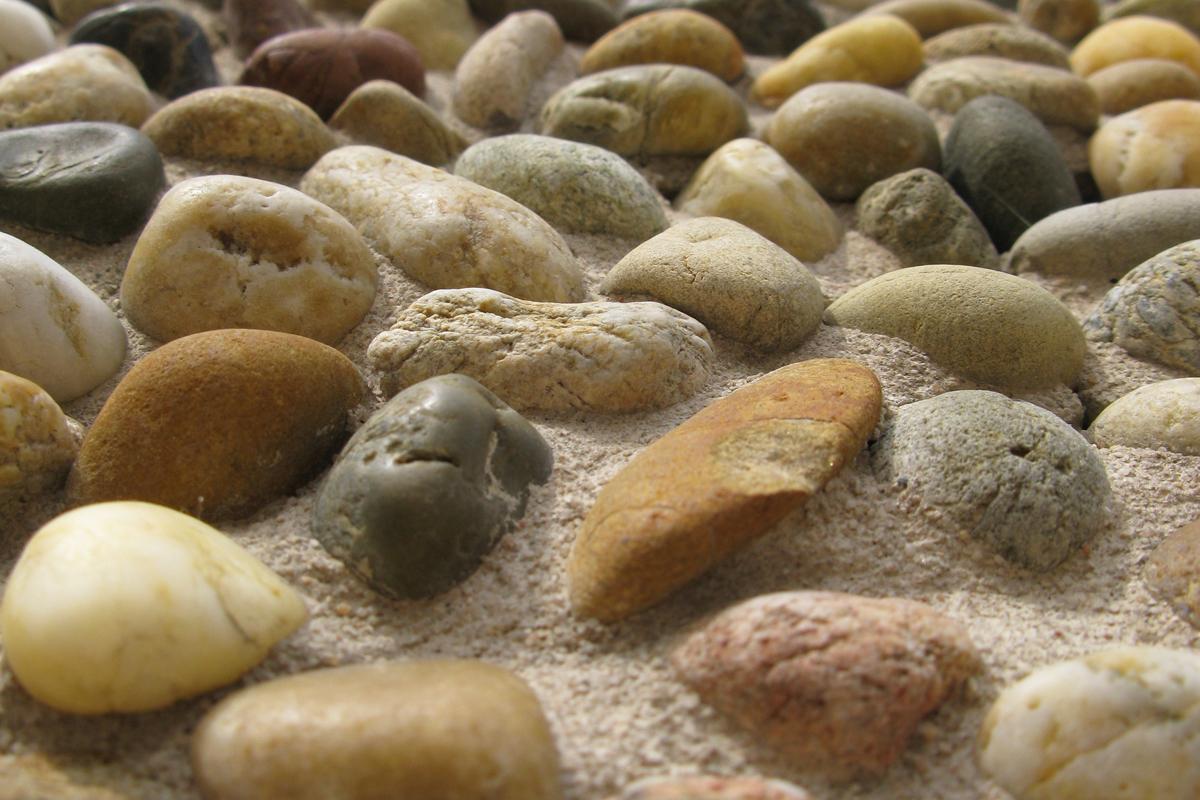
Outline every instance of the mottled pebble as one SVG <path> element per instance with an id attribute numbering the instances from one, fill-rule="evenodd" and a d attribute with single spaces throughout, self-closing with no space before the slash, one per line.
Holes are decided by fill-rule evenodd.
<path id="1" fill-rule="evenodd" d="M 1092 73 L 1087 79 L 1097 95 L 1103 114 L 1118 115 L 1160 101 L 1173 99 L 1200 100 L 1200 77 L 1180 62 L 1163 59 L 1137 59 L 1117 63 Z"/>
<path id="2" fill-rule="evenodd" d="M 807 0 L 628 0 L 623 9 L 623 17 L 627 19 L 639 14 L 672 8 L 684 8 L 706 14 L 729 28 L 748 52 L 761 55 L 786 56 L 803 43 L 826 29 L 824 18 Z"/>
<path id="3" fill-rule="evenodd" d="M 706 776 L 680 777 L 682 778 L 662 777 L 641 779 L 628 786 L 618 795 L 611 796 L 608 800 L 812 800 L 812 796 L 799 787 L 784 781 L 751 776 L 730 777 Z"/>
<path id="4" fill-rule="evenodd" d="M 433 70 L 452 70 L 477 38 L 476 26 L 466 0 L 377 0 L 361 19 L 361 27 L 368 29 L 383 29 L 399 36 L 414 46 L 424 67 Z"/>
<path id="5" fill-rule="evenodd" d="M 0 130 L 73 121 L 108 121 L 138 128 L 151 113 L 154 100 L 134 65 L 117 51 L 104 45 L 82 44 L 51 53 L 12 69 L 0 76 Z"/>
<path id="6" fill-rule="evenodd" d="M 329 121 L 330 127 L 343 132 L 360 143 L 382 148 L 430 165 L 439 166 L 452 162 L 467 145 L 465 139 L 451 129 L 434 110 L 402 86 L 391 81 L 375 80 L 363 84 L 354 90 Z"/>
<path id="7" fill-rule="evenodd" d="M 618 18 L 612 4 L 606 0 L 469 0 L 472 12 L 490 23 L 495 23 L 514 12 L 529 10 L 540 10 L 550 13 L 555 19 L 566 38 L 584 42 L 592 42 L 617 25 Z"/>
<path id="8" fill-rule="evenodd" d="M 1162 449 L 1188 456 L 1200 456 L 1200 378 L 1181 378 L 1153 383 L 1142 386 L 1124 395 L 1106 407 L 1092 423 L 1089 433 L 1094 443 L 1101 448 L 1117 446 L 1151 449 Z"/>
<path id="9" fill-rule="evenodd" d="M 681 64 L 705 70 L 728 82 L 736 81 L 746 69 L 741 45 L 732 31 L 708 15 L 685 9 L 670 9 L 651 12 L 631 18 L 600 38 L 584 53 L 580 62 L 580 73 L 587 74 L 619 67 L 653 63 Z"/>
<path id="10" fill-rule="evenodd" d="M 78 441 L 60 407 L 40 386 L 11 373 L 0 371 L 0 510 L 58 488 L 63 484 L 78 449 Z"/>
<path id="11" fill-rule="evenodd" d="M 1020 20 L 1032 29 L 1043 33 L 1066 45 L 1071 45 L 1078 41 L 1100 23 L 1100 0 L 1018 0 L 1017 11 Z"/>
<path id="12" fill-rule="evenodd" d="M 929 38 L 950 30 L 978 24 L 1013 24 L 1009 15 L 995 4 L 981 0 L 885 0 L 869 7 L 863 14 L 867 15 L 890 14 L 910 24 L 922 38 Z"/>
<path id="13" fill-rule="evenodd" d="M 1143 578 L 1151 594 L 1158 599 L 1168 604 L 1172 610 L 1194 628 L 1200 628 L 1200 520 L 1196 520 L 1171 533 L 1156 546 L 1147 559 L 1143 571 Z"/>
<path id="14" fill-rule="evenodd" d="M 307 7 L 297 0 L 223 0 L 223 14 L 227 27 L 228 36 L 239 56 L 244 58 L 262 43 L 272 37 L 316 26 L 316 20 Z"/>
<path id="15" fill-rule="evenodd" d="M 1159 58 L 1178 61 L 1200 76 L 1200 39 L 1178 23 L 1147 16 L 1135 16 L 1113 20 L 1095 29 L 1076 46 L 1071 55 L 1071 66 L 1076 73 L 1084 77 L 1113 64 L 1134 59 Z"/>
<path id="16" fill-rule="evenodd" d="M 1200 187 L 1200 100 L 1167 100 L 1147 105 L 1108 120 L 1092 138 L 1088 145 L 1088 160 L 1097 185 L 1105 199 L 1153 190 Z"/>
<path id="17" fill-rule="evenodd" d="M 14 67 L 43 56 L 55 49 L 54 34 L 45 16 L 24 0 L 0 0 L 0 75 Z"/>
<path id="18" fill-rule="evenodd" d="M 1069 69 L 1069 51 L 1061 44 L 1049 36 L 1026 27 L 1012 24 L 978 24 L 951 30 L 927 40 L 924 44 L 925 60 L 930 63 L 945 61 L 967 56 L 992 56 L 1064 69 Z"/>

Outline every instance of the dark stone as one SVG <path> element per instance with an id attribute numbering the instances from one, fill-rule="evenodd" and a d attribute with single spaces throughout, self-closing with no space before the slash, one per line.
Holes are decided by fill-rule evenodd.
<path id="1" fill-rule="evenodd" d="M 350 440 L 319 490 L 313 517 L 314 534 L 324 547 L 376 590 L 394 598 L 424 598 L 444 592 L 471 575 L 502 536 L 512 529 L 525 510 L 531 483 L 545 483 L 552 469 L 552 451 L 533 426 L 480 384 L 461 374 L 437 376 L 407 388 L 378 410 Z"/>
<path id="2" fill-rule="evenodd" d="M 224 0 L 223 13 L 226 20 L 229 39 L 239 54 L 244 57 L 268 39 L 291 32 L 317 26 L 317 22 L 310 12 L 296 0 Z"/>
<path id="3" fill-rule="evenodd" d="M 0 133 L 0 215 L 27 226 L 96 243 L 112 243 L 139 228 L 165 182 L 161 157 L 152 142 L 137 130 L 112 123 L 74 122 L 28 128 Z"/>
<path id="4" fill-rule="evenodd" d="M 248 60 L 239 82 L 244 85 L 264 87 L 285 93 L 309 105 L 323 120 L 331 117 L 353 90 L 368 81 L 379 79 L 395 82 L 419 97 L 424 94 L 425 72 L 418 52 L 406 38 L 386 30 L 357 28 L 353 29 L 315 29 L 298 31 L 269 39 L 257 48 Z"/>
<path id="5" fill-rule="evenodd" d="M 683 8 L 707 14 L 731 29 L 747 52 L 762 55 L 785 56 L 827 27 L 820 13 L 806 0 L 630 0 L 623 12 L 623 20 L 656 10 Z"/>
<path id="6" fill-rule="evenodd" d="M 70 44 L 95 43 L 109 46 L 119 51 L 133 63 L 150 89 L 170 99 L 174 99 L 194 91 L 220 85 L 210 46 L 202 28 L 192 17 L 167 5 L 158 3 L 126 3 L 94 12 L 81 20 L 72 32 Z"/>
<path id="7" fill-rule="evenodd" d="M 468 0 L 472 13 L 490 23 L 498 22 L 510 13 L 529 10 L 542 10 L 552 15 L 567 39 L 591 43 L 618 24 L 618 17 L 606 0 Z"/>
<path id="8" fill-rule="evenodd" d="M 1026 229 L 1049 214 L 1081 204 L 1080 192 L 1059 147 L 1045 126 L 1023 106 L 1009 99 L 997 96 L 984 96 L 971 101 L 959 110 L 943 147 L 945 177 L 982 221 L 998 250 L 1006 252 Z"/>

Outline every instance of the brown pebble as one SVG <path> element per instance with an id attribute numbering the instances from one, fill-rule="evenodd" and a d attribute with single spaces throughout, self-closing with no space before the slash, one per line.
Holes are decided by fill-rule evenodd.
<path id="1" fill-rule="evenodd" d="M 1143 575 L 1148 588 L 1153 596 L 1169 604 L 1172 610 L 1194 628 L 1200 628 L 1200 520 L 1196 520 L 1167 536 L 1153 551 L 1146 562 Z"/>

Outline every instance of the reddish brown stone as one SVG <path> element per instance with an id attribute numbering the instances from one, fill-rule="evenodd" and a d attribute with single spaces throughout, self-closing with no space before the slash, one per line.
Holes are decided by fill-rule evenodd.
<path id="1" fill-rule="evenodd" d="M 229 38 L 240 55 L 244 56 L 250 53 L 262 43 L 273 37 L 316 26 L 317 22 L 311 13 L 297 0 L 224 0 L 223 13 L 227 22 Z"/>

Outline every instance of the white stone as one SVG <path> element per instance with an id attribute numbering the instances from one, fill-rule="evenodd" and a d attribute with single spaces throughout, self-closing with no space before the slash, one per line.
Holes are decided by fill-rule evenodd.
<path id="1" fill-rule="evenodd" d="M 47 54 L 55 48 L 54 34 L 45 16 L 24 0 L 0 0 L 0 74 L 16 66 Z"/>
<path id="2" fill-rule="evenodd" d="M 1165 449 L 1185 455 L 1200 456 L 1200 378 L 1180 378 L 1150 384 L 1131 391 L 1108 406 L 1093 422 L 1089 430 L 1093 441 L 1099 447 L 1121 446 L 1151 449 Z"/>

